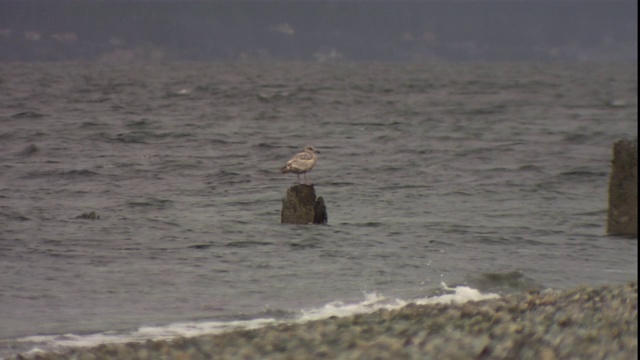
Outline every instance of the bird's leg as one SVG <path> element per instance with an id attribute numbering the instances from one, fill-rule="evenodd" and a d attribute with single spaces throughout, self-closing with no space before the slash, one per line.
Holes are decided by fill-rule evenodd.
<path id="1" fill-rule="evenodd" d="M 299 185 L 300 183 L 299 174 L 295 174 L 297 175 L 298 183 Z"/>
<path id="2" fill-rule="evenodd" d="M 306 171 L 304 174 L 305 181 L 305 185 L 309 185 L 308 180 L 307 182 Z"/>

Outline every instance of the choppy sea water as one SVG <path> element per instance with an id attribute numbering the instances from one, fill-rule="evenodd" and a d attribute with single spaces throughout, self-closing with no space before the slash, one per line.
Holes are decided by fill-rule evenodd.
<path id="1" fill-rule="evenodd" d="M 278 320 L 302 320 L 449 297 L 476 298 L 536 287 L 568 288 L 580 284 L 599 285 L 637 280 L 637 240 L 605 236 L 608 182 L 612 144 L 622 137 L 637 137 L 637 64 L 375 64 L 249 63 L 227 64 L 174 63 L 161 65 L 37 64 L 0 64 L 0 357 L 28 349 L 208 333 L 238 326 L 258 326 Z M 289 157 L 309 143 L 321 151 L 319 161 L 309 177 L 328 208 L 329 223 L 325 226 L 280 225 L 281 199 L 297 177 L 277 171 Z M 100 219 L 76 218 L 93 210 Z"/>

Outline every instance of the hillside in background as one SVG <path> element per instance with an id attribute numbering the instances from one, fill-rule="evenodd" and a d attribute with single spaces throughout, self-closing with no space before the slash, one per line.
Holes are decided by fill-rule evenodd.
<path id="1" fill-rule="evenodd" d="M 184 60 L 223 61 L 270 59 L 329 61 L 340 60 L 373 61 L 637 61 L 637 1 L 439 1 L 417 2 L 375 1 L 335 1 L 205 2 L 49 1 L 5 1 L 0 1 L 0 61 L 92 61 L 117 62 Z"/>

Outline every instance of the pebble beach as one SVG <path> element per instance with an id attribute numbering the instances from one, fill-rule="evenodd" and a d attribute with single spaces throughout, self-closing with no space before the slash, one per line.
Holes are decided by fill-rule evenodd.
<path id="1" fill-rule="evenodd" d="M 636 359 L 638 354 L 638 342 L 637 281 L 625 284 L 599 287 L 583 286 L 569 290 L 554 290 L 532 291 L 490 300 L 462 303 L 420 305 L 410 304 L 396 310 L 384 310 L 347 317 L 335 317 L 302 323 L 284 323 L 251 330 L 239 330 L 215 335 L 121 344 L 104 344 L 90 348 L 78 348 L 57 352 L 18 354 L 8 359 L 56 360 L 61 359 L 94 360 L 103 359 L 178 359 L 189 360 L 212 359 L 519 359 Z"/>

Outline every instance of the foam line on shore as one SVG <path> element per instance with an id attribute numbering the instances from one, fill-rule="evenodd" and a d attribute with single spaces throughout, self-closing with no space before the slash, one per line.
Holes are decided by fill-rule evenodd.
<path id="1" fill-rule="evenodd" d="M 61 351 L 68 348 L 92 347 L 102 344 L 118 344 L 130 342 L 137 342 L 165 340 L 182 337 L 192 337 L 217 334 L 237 330 L 247 330 L 285 323 L 301 323 L 333 317 L 344 317 L 373 312 L 383 309 L 388 310 L 398 309 L 410 303 L 421 304 L 452 303 L 460 303 L 498 298 L 499 295 L 491 293 L 484 294 L 477 290 L 466 286 L 448 287 L 444 282 L 440 284 L 447 293 L 440 295 L 409 300 L 390 298 L 376 292 L 365 294 L 363 301 L 350 303 L 341 301 L 334 301 L 317 308 L 313 308 L 300 311 L 299 315 L 292 320 L 280 320 L 273 318 L 259 318 L 248 320 L 224 321 L 202 321 L 180 322 L 157 326 L 144 326 L 132 331 L 117 332 L 112 331 L 90 334 L 38 335 L 19 338 L 15 342 L 32 343 L 36 345 L 27 354 L 36 354 L 48 351 Z"/>

